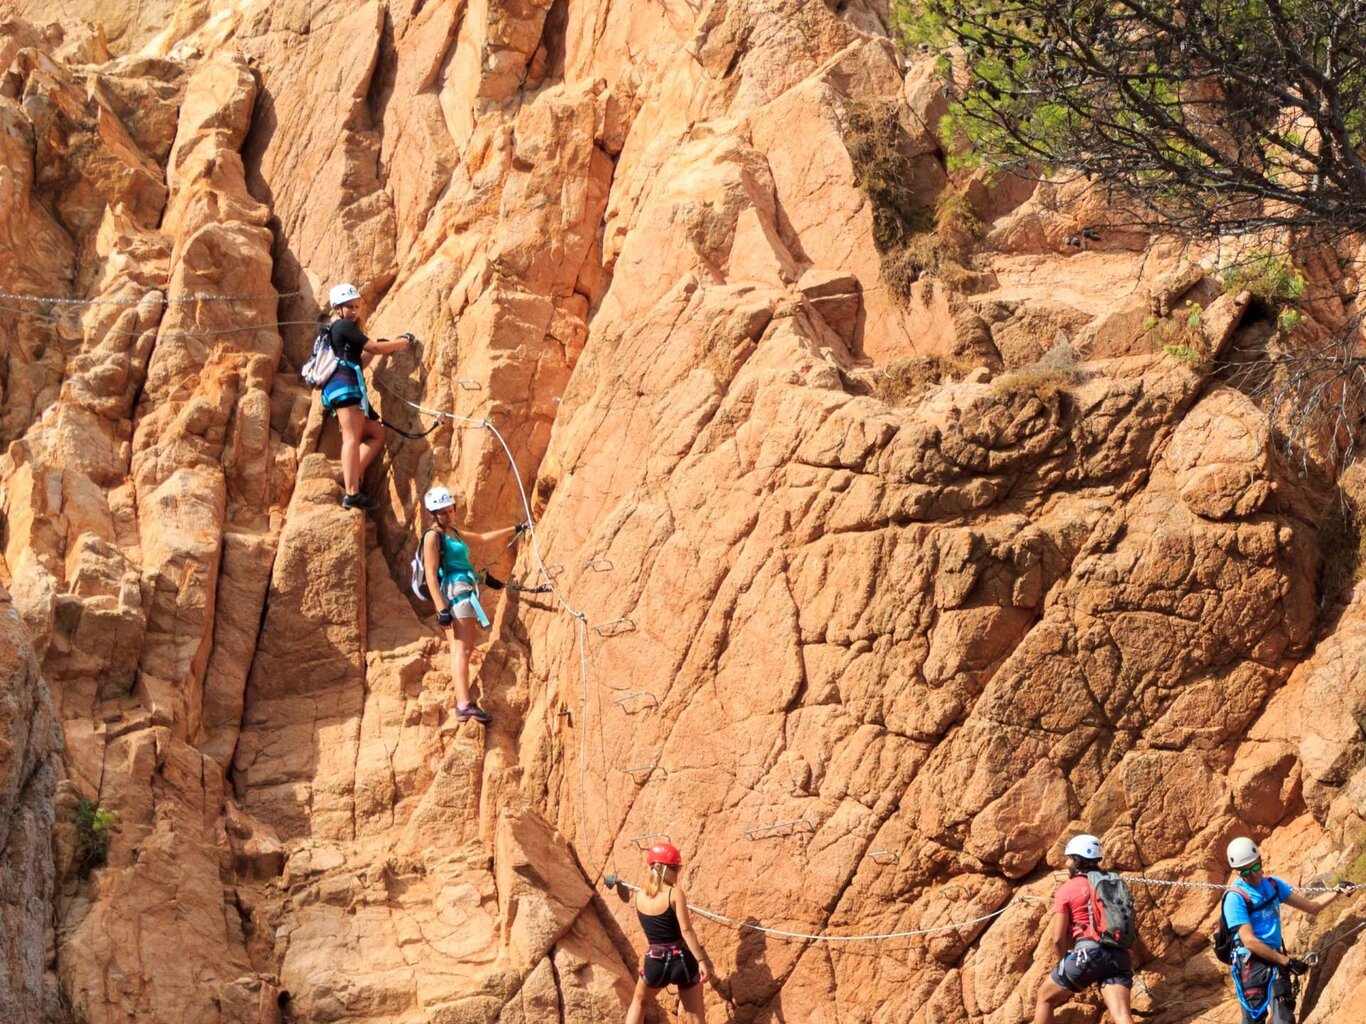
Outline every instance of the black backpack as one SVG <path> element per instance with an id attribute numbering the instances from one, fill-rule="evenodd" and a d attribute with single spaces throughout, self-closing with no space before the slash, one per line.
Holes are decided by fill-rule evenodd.
<path id="1" fill-rule="evenodd" d="M 1236 946 L 1236 932 L 1230 929 L 1224 912 L 1224 898 L 1220 899 L 1219 923 L 1212 939 L 1213 950 L 1218 962 L 1225 965 L 1231 962 Z M 1260 902 L 1254 902 L 1251 896 L 1240 889 L 1234 887 L 1231 891 L 1235 892 L 1247 903 L 1249 917 L 1271 905 L 1278 902 L 1278 896 L 1273 895 Z"/>

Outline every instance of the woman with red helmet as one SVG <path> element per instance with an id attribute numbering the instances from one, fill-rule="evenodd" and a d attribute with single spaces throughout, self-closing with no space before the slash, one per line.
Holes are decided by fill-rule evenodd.
<path id="1" fill-rule="evenodd" d="M 673 844 L 666 842 L 651 846 L 647 855 L 648 875 L 635 900 L 637 915 L 649 944 L 625 1024 L 641 1024 L 646 1010 L 661 989 L 676 984 L 684 1009 L 684 1020 L 690 1024 L 704 1024 L 704 1007 L 701 983 L 707 980 L 707 971 L 701 964 L 704 956 L 694 931 L 684 891 L 676 885 L 681 863 L 680 851 Z"/>

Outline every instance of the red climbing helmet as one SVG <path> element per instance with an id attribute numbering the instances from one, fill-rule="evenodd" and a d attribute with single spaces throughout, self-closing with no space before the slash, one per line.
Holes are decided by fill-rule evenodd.
<path id="1" fill-rule="evenodd" d="M 681 854 L 677 847 L 670 843 L 665 842 L 652 845 L 649 849 L 647 856 L 647 866 L 658 864 L 674 867 L 681 867 Z"/>

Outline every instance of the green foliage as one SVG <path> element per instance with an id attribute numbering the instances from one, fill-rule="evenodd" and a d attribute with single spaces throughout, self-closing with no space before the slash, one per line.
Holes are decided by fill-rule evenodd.
<path id="1" fill-rule="evenodd" d="M 1298 305 L 1307 287 L 1305 279 L 1288 256 L 1259 252 L 1242 259 L 1222 272 L 1220 281 L 1225 292 L 1248 291 L 1257 300 L 1269 306 Z"/>
<path id="2" fill-rule="evenodd" d="M 82 798 L 75 809 L 74 820 L 77 832 L 77 843 L 74 862 L 80 877 L 85 878 L 95 868 L 103 865 L 106 861 L 112 830 L 117 821 L 118 813 L 101 807 L 94 801 Z"/>
<path id="3" fill-rule="evenodd" d="M 1291 334 L 1305 318 L 1303 313 L 1293 308 L 1285 308 L 1280 311 L 1277 317 L 1277 329 L 1284 334 Z"/>
<path id="4" fill-rule="evenodd" d="M 1099 183 L 1113 204 L 1128 199 L 1135 214 L 1193 234 L 1216 235 L 1265 228 L 1313 227 L 1344 232 L 1366 228 L 1366 170 L 1357 156 L 1366 144 L 1366 61 L 1340 55 L 1366 53 L 1366 4 L 1324 0 L 1149 0 L 1141 4 L 1114 4 L 1096 0 L 893 0 L 893 16 L 903 45 L 936 54 L 952 103 L 941 127 L 953 163 L 1037 173 L 1073 169 Z"/>
<path id="5" fill-rule="evenodd" d="M 1201 328 L 1203 309 L 1197 302 L 1188 301 L 1182 309 L 1174 311 L 1167 317 L 1148 317 L 1143 325 L 1145 331 L 1154 336 L 1155 341 L 1170 357 L 1192 366 L 1199 365 L 1205 358 L 1205 340 Z"/>

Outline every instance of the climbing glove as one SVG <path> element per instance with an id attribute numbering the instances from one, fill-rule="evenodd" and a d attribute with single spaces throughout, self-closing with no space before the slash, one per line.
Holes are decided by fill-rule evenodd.
<path id="1" fill-rule="evenodd" d="M 1336 892 L 1343 895 L 1349 895 L 1355 892 L 1358 887 L 1356 884 L 1344 881 L 1338 884 L 1335 888 Z"/>
<path id="2" fill-rule="evenodd" d="M 1304 975 L 1309 969 L 1309 965 L 1305 960 L 1298 958 L 1290 958 L 1286 965 L 1287 970 L 1293 975 L 1298 976 Z"/>
<path id="3" fill-rule="evenodd" d="M 453 614 L 450 608 L 444 608 L 439 611 L 437 615 L 437 621 L 442 627 L 451 625 L 454 619 Z"/>

